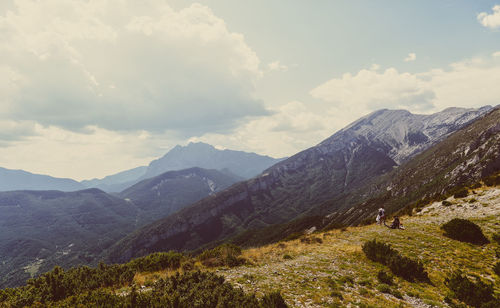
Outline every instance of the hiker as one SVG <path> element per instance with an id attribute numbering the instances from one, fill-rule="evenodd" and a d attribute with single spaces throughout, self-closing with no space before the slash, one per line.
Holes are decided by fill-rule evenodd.
<path id="1" fill-rule="evenodd" d="M 391 225 L 389 226 L 384 223 L 385 226 L 391 229 L 400 229 L 404 230 L 405 229 L 403 225 L 401 224 L 398 216 L 394 216 L 394 219 Z"/>
<path id="2" fill-rule="evenodd" d="M 383 206 L 382 207 L 378 209 L 378 214 L 376 218 L 377 223 L 380 225 L 385 224 L 385 210 Z"/>

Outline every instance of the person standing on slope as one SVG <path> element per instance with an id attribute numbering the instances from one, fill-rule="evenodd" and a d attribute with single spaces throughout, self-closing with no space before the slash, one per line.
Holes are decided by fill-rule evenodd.
<path id="1" fill-rule="evenodd" d="M 380 225 L 385 224 L 385 210 L 383 206 L 382 207 L 378 209 L 378 214 L 376 218 L 377 223 Z"/>

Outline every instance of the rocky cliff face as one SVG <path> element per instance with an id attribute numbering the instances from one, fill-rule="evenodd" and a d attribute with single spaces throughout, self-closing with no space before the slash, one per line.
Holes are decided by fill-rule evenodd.
<path id="1" fill-rule="evenodd" d="M 316 205 L 330 200 L 341 199 L 390 171 L 419 152 L 442 140 L 458 129 L 485 114 L 491 107 L 476 109 L 448 109 L 433 115 L 414 115 L 406 111 L 380 110 L 360 119 L 316 146 L 301 152 L 277 164 L 263 172 L 260 176 L 234 186 L 227 190 L 202 200 L 180 212 L 148 226 L 123 240 L 112 249 L 110 257 L 114 261 L 124 261 L 130 257 L 142 255 L 154 251 L 174 249 L 183 250 L 197 249 L 201 246 L 225 239 L 243 231 L 289 221 L 310 210 Z M 332 210 L 345 204 L 332 202 L 326 210 Z"/>

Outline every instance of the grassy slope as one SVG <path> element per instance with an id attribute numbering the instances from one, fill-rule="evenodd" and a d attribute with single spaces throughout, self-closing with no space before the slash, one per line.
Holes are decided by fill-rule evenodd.
<path id="1" fill-rule="evenodd" d="M 400 218 L 407 230 L 393 230 L 377 225 L 363 226 L 306 235 L 300 239 L 244 250 L 243 255 L 251 264 L 233 268 L 218 268 L 214 270 L 235 286 L 243 288 L 245 292 L 255 293 L 259 297 L 270 291 L 280 290 L 287 303 L 292 307 L 445 307 L 443 300 L 449 291 L 444 284 L 445 277 L 455 269 L 461 269 L 467 273 L 476 274 L 495 284 L 495 292 L 500 296 L 500 278 L 493 273 L 492 268 L 496 261 L 495 250 L 500 249 L 499 245 L 492 243 L 482 246 L 477 246 L 453 240 L 444 236 L 439 225 L 456 217 L 469 219 L 479 224 L 488 238 L 494 233 L 500 232 L 500 187 L 477 189 L 474 194 L 462 199 L 449 198 L 453 205 L 446 207 L 439 202 L 430 204 L 411 217 L 407 216 Z M 389 243 L 404 255 L 420 259 L 428 272 L 432 283 L 410 283 L 398 277 L 394 277 L 395 284 L 390 287 L 392 295 L 378 290 L 380 283 L 377 279 L 377 272 L 382 269 L 388 271 L 387 267 L 367 259 L 360 248 L 364 242 L 374 238 Z M 160 278 L 174 274 L 176 271 L 165 270 L 160 272 L 136 274 L 135 281 L 138 285 L 146 285 Z M 127 294 L 129 288 L 125 287 L 114 292 Z M 199 262 L 195 265 L 203 270 L 213 270 L 204 268 Z M 332 295 L 332 291 L 343 296 Z M 400 298 L 393 296 L 399 292 Z"/>
<path id="2" fill-rule="evenodd" d="M 330 279 L 336 281 L 343 300 L 342 305 L 358 303 L 379 307 L 415 306 L 426 307 L 426 305 L 444 306 L 443 300 L 449 290 L 444 285 L 444 279 L 451 270 L 460 268 L 469 273 L 474 273 L 496 283 L 496 292 L 500 292 L 500 278 L 493 273 L 492 268 L 495 261 L 495 245 L 476 246 L 456 241 L 443 236 L 439 226 L 453 217 L 467 217 L 480 225 L 487 236 L 500 231 L 498 220 L 500 213 L 500 188 L 481 190 L 476 194 L 463 199 L 453 200 L 454 205 L 447 207 L 434 203 L 415 216 L 401 218 L 407 230 L 393 230 L 377 225 L 349 228 L 344 231 L 338 230 L 309 235 L 305 237 L 322 239 L 322 244 L 314 241 L 310 245 L 300 240 L 274 244 L 244 251 L 243 256 L 251 261 L 254 265 L 228 269 L 221 269 L 217 271 L 237 286 L 260 295 L 270 290 L 281 289 L 283 296 L 291 306 L 334 306 L 341 303 L 340 298 L 331 296 L 332 291 Z M 384 294 L 377 290 L 378 282 L 376 276 L 378 271 L 386 267 L 368 260 L 360 249 L 363 242 L 374 238 L 390 243 L 404 255 L 421 259 L 430 276 L 433 285 L 421 283 L 411 283 L 399 278 L 395 278 L 396 285 L 390 288 L 400 292 L 403 298 L 399 299 L 389 294 Z M 293 259 L 285 260 L 284 255 L 289 255 Z M 478 200 L 469 204 L 471 198 Z"/>

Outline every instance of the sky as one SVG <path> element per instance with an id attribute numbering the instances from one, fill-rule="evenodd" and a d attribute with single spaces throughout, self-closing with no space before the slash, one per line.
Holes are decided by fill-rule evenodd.
<path id="1" fill-rule="evenodd" d="M 433 113 L 451 106 L 469 108 L 500 104 L 500 1 L 436 0 L 405 1 L 263 0 L 147 0 L 143 1 L 123 0 L 1 0 L 0 8 L 0 167 L 80 180 L 101 177 L 148 163 L 164 154 L 175 145 L 201 141 L 222 148 L 247 151 L 275 157 L 289 156 L 316 144 L 358 118 L 381 108 L 406 109 L 415 113 Z"/>

